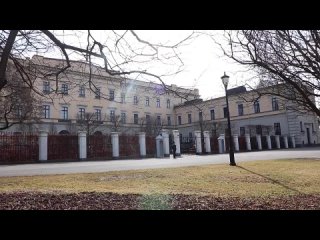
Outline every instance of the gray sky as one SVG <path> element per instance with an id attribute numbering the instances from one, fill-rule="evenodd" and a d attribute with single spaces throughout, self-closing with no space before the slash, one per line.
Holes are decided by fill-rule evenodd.
<path id="1" fill-rule="evenodd" d="M 162 77 L 166 84 L 175 84 L 182 87 L 193 88 L 198 88 L 201 96 L 204 99 L 219 97 L 224 95 L 224 88 L 220 78 L 225 73 L 230 76 L 229 88 L 235 87 L 244 84 L 249 77 L 249 73 L 244 71 L 244 67 L 240 66 L 223 56 L 223 53 L 219 47 L 207 36 L 204 35 L 194 39 L 189 43 L 179 48 L 180 57 L 184 63 L 183 71 L 175 75 Z M 139 36 L 139 37 L 152 43 L 159 43 L 166 44 L 175 43 L 183 39 L 191 33 L 191 31 L 185 30 L 137 30 L 136 32 Z M 158 62 L 153 63 L 144 68 L 153 73 L 155 73 L 160 75 L 175 68 L 176 64 L 173 62 L 165 65 Z M 86 45 L 85 31 L 77 31 L 77 36 L 76 38 L 69 36 L 64 31 L 65 35 L 61 40 L 85 47 Z M 93 33 L 98 40 L 102 41 L 108 41 L 112 42 L 112 39 L 106 39 L 105 31 L 93 31 Z M 216 35 L 216 40 L 221 41 L 223 40 L 218 36 L 224 33 L 223 31 L 209 31 Z M 55 57 L 59 58 L 60 55 Z"/>

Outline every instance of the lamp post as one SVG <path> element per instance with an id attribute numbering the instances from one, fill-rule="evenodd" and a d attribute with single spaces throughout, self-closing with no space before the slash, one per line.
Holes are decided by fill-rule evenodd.
<path id="1" fill-rule="evenodd" d="M 229 80 L 229 76 L 227 76 L 224 72 L 224 74 L 221 78 L 225 88 L 226 97 L 227 111 L 228 128 L 229 140 L 229 150 L 230 166 L 236 166 L 234 155 L 234 151 L 233 142 L 231 131 L 230 116 L 228 100 L 228 96 L 227 89 Z"/>

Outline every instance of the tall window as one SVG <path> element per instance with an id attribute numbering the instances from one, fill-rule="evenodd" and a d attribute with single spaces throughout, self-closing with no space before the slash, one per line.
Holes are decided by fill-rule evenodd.
<path id="1" fill-rule="evenodd" d="M 188 122 L 189 124 L 192 123 L 192 118 L 191 114 L 188 114 Z"/>
<path id="2" fill-rule="evenodd" d="M 62 94 L 67 95 L 68 95 L 68 85 L 66 84 L 62 84 L 61 91 Z"/>
<path id="3" fill-rule="evenodd" d="M 178 125 L 182 125 L 181 116 L 178 116 Z"/>
<path id="4" fill-rule="evenodd" d="M 279 108 L 278 101 L 276 97 L 272 97 L 272 110 L 275 111 L 279 110 Z"/>
<path id="5" fill-rule="evenodd" d="M 169 110 L 170 106 L 170 99 L 167 99 L 167 107 Z"/>
<path id="6" fill-rule="evenodd" d="M 121 123 L 124 124 L 126 123 L 126 113 L 122 112 L 121 115 Z"/>
<path id="7" fill-rule="evenodd" d="M 274 127 L 275 135 L 281 135 L 281 130 L 280 123 L 274 123 Z"/>
<path id="8" fill-rule="evenodd" d="M 161 124 L 161 116 L 157 116 L 157 125 L 160 126 Z"/>
<path id="9" fill-rule="evenodd" d="M 137 105 L 138 103 L 138 97 L 136 96 L 134 96 L 134 105 Z"/>
<path id="10" fill-rule="evenodd" d="M 228 116 L 228 114 L 227 107 L 224 107 L 223 110 L 224 114 L 224 118 L 227 118 Z"/>
<path id="11" fill-rule="evenodd" d="M 101 121 L 101 109 L 95 109 L 95 113 L 96 119 L 97 121 Z"/>
<path id="12" fill-rule="evenodd" d="M 85 108 L 79 108 L 79 118 L 80 120 L 84 120 L 85 118 Z"/>
<path id="13" fill-rule="evenodd" d="M 150 97 L 146 97 L 145 105 L 148 106 L 150 105 L 149 98 Z"/>
<path id="14" fill-rule="evenodd" d="M 167 116 L 167 125 L 170 126 L 171 126 L 171 117 L 169 116 Z"/>
<path id="15" fill-rule="evenodd" d="M 125 93 L 121 93 L 121 103 L 125 103 Z"/>
<path id="16" fill-rule="evenodd" d="M 245 127 L 240 127 L 240 135 L 243 136 L 245 135 Z"/>
<path id="17" fill-rule="evenodd" d="M 211 121 L 212 120 L 216 119 L 215 118 L 215 112 L 213 108 L 212 110 L 210 110 Z"/>
<path id="18" fill-rule="evenodd" d="M 314 132 L 314 123 L 310 123 L 312 124 L 312 132 Z"/>
<path id="19" fill-rule="evenodd" d="M 83 85 L 79 87 L 79 97 L 85 97 L 85 86 Z"/>
<path id="20" fill-rule="evenodd" d="M 256 125 L 256 134 L 262 135 L 262 126 L 260 125 Z"/>
<path id="21" fill-rule="evenodd" d="M 202 121 L 203 120 L 203 116 L 202 112 L 199 112 L 199 121 Z"/>
<path id="22" fill-rule="evenodd" d="M 115 110 L 110 110 L 110 121 L 113 122 L 115 121 Z"/>
<path id="23" fill-rule="evenodd" d="M 97 88 L 95 92 L 95 97 L 96 99 L 100 99 L 100 95 L 101 91 L 100 88 Z"/>
<path id="24" fill-rule="evenodd" d="M 45 94 L 49 94 L 50 92 L 50 82 L 48 81 L 44 81 L 43 84 L 43 93 Z"/>
<path id="25" fill-rule="evenodd" d="M 109 99 L 110 101 L 114 101 L 115 97 L 115 91 L 113 90 L 109 90 Z"/>
<path id="26" fill-rule="evenodd" d="M 157 99 L 156 102 L 157 100 L 156 104 L 157 108 L 160 108 L 160 99 L 158 97 Z"/>
<path id="27" fill-rule="evenodd" d="M 134 124 L 138 124 L 138 114 L 134 114 Z"/>
<path id="28" fill-rule="evenodd" d="M 48 105 L 44 105 L 43 108 L 43 112 L 44 118 L 48 119 L 49 117 L 50 119 L 50 106 Z"/>
<path id="29" fill-rule="evenodd" d="M 241 116 L 244 114 L 243 109 L 243 104 L 238 104 L 238 115 Z"/>
<path id="30" fill-rule="evenodd" d="M 304 131 L 303 128 L 303 123 L 304 122 L 300 121 L 300 131 L 303 132 Z"/>
<path id="31" fill-rule="evenodd" d="M 62 107 L 62 119 L 67 120 L 68 118 L 68 107 Z"/>
<path id="32" fill-rule="evenodd" d="M 260 113 L 260 106 L 259 101 L 255 101 L 254 104 L 254 113 Z"/>
<path id="33" fill-rule="evenodd" d="M 147 114 L 146 117 L 146 123 L 149 124 L 151 123 L 151 119 L 150 115 Z"/>

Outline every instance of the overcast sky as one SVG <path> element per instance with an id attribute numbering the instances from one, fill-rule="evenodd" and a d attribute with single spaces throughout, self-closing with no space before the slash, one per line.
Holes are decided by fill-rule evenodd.
<path id="1" fill-rule="evenodd" d="M 244 67 L 240 66 L 224 56 L 220 48 L 215 44 L 211 38 L 203 35 L 194 39 L 190 43 L 179 48 L 180 57 L 184 63 L 183 71 L 178 74 L 163 78 L 166 84 L 175 84 L 182 87 L 193 88 L 199 89 L 200 95 L 204 99 L 219 97 L 224 95 L 224 88 L 220 78 L 225 73 L 230 76 L 229 88 L 235 87 L 244 84 L 249 77 L 248 73 L 244 71 Z M 183 39 L 191 33 L 191 31 L 183 30 L 137 30 L 136 33 L 144 40 L 150 41 L 152 43 L 162 43 L 167 44 L 174 43 Z M 148 71 L 158 73 L 166 72 L 162 68 L 171 66 L 164 66 L 160 64 L 151 62 L 153 65 L 148 68 Z M 98 38 L 105 39 L 106 35 L 105 31 L 94 31 L 95 36 Z M 223 34 L 223 31 L 209 31 L 216 35 L 216 41 L 223 41 L 219 37 L 219 35 Z M 79 39 L 84 39 L 84 43 L 80 43 L 79 40 L 70 40 L 71 42 L 78 41 L 79 44 L 85 47 L 86 38 L 81 35 L 78 30 L 79 35 Z M 60 40 L 69 41 L 68 37 L 64 37 Z M 176 64 L 171 64 L 172 68 Z"/>

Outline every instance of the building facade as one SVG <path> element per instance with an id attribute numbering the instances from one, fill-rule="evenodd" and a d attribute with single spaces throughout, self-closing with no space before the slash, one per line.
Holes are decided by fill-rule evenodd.
<path id="1" fill-rule="evenodd" d="M 158 135 L 161 129 L 177 129 L 182 137 L 194 137 L 194 130 L 209 131 L 211 135 L 217 136 L 224 133 L 227 126 L 227 112 L 225 96 L 205 101 L 200 98 L 198 90 L 182 88 L 175 85 L 165 86 L 159 83 L 147 82 L 121 77 L 117 75 L 112 76 L 108 74 L 101 68 L 93 66 L 89 68 L 88 64 L 76 61 L 71 62 L 71 67 L 57 79 L 54 75 L 46 74 L 50 71 L 54 72 L 58 67 L 64 66 L 65 60 L 53 59 L 35 55 L 30 61 L 38 73 L 34 81 L 34 88 L 39 94 L 34 95 L 40 105 L 41 111 L 38 122 L 34 121 L 12 126 L 8 131 L 38 131 L 42 130 L 52 133 L 71 133 L 75 134 L 79 131 L 85 131 L 89 134 L 100 133 L 120 132 L 130 134 L 135 134 L 139 132 L 146 132 L 150 135 Z M 247 134 L 251 136 L 260 135 L 282 135 L 295 136 L 296 145 L 318 144 L 319 127 L 318 120 L 315 114 L 311 113 L 302 114 L 287 107 L 291 103 L 276 96 L 264 95 L 255 101 L 249 101 L 256 98 L 253 91 L 246 91 L 244 87 L 239 87 L 240 91 L 234 91 L 230 90 L 229 103 L 232 133 L 241 136 Z"/>

